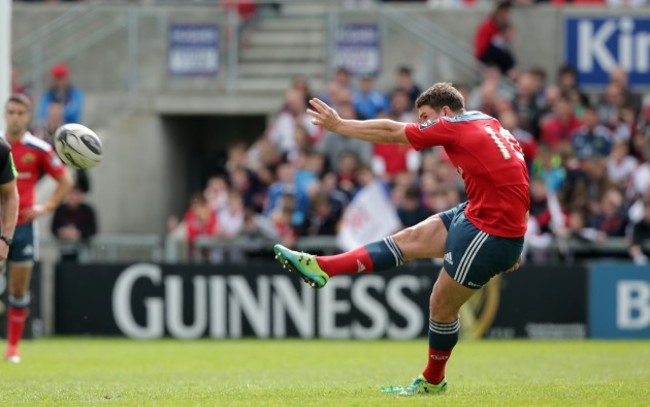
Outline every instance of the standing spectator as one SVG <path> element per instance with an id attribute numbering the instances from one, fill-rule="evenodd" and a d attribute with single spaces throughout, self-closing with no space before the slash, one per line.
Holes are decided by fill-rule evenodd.
<path id="1" fill-rule="evenodd" d="M 421 92 L 421 88 L 414 82 L 411 68 L 407 66 L 401 66 L 397 68 L 396 75 L 396 87 L 394 91 L 394 94 L 400 91 L 405 92 L 408 98 L 409 103 L 408 108 L 412 110 L 414 107 L 415 101 Z"/>
<path id="2" fill-rule="evenodd" d="M 499 27 L 505 23 L 509 22 L 509 17 L 510 9 L 512 5 L 510 1 L 500 1 L 497 5 L 495 10 L 485 19 L 480 24 L 475 34 L 474 45 L 474 53 L 476 58 L 480 60 L 482 59 L 492 39 L 499 32 Z"/>
<path id="3" fill-rule="evenodd" d="M 504 22 L 499 28 L 498 32 L 492 38 L 481 59 L 481 61 L 487 65 L 493 65 L 498 67 L 502 74 L 510 77 L 514 77 L 513 69 L 516 63 L 512 48 L 515 33 L 514 26 L 508 22 Z"/>
<path id="4" fill-rule="evenodd" d="M 361 77 L 358 91 L 354 93 L 353 100 L 354 108 L 360 121 L 375 118 L 382 113 L 388 113 L 390 107 L 388 99 L 385 94 L 374 87 L 374 79 L 372 75 L 366 74 Z"/>
<path id="5" fill-rule="evenodd" d="M 86 242 L 97 233 L 97 223 L 95 211 L 93 207 L 85 202 L 85 196 L 81 189 L 75 187 L 70 192 L 62 204 L 57 207 L 53 215 L 51 226 L 51 231 L 61 244 L 60 248 L 62 261 L 78 261 L 79 245 Z"/>
<path id="6" fill-rule="evenodd" d="M 83 109 L 84 97 L 82 90 L 78 87 L 72 84 L 69 79 L 69 69 L 67 65 L 60 63 L 52 66 L 50 73 L 52 81 L 51 86 L 43 95 L 39 108 L 38 118 L 40 123 L 46 123 L 49 105 L 53 102 L 60 102 L 64 107 L 64 123 L 80 123 Z"/>

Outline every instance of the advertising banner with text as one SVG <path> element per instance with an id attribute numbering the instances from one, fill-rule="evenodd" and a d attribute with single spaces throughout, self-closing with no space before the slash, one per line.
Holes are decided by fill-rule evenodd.
<path id="1" fill-rule="evenodd" d="M 305 338 L 410 339 L 427 335 L 429 296 L 439 268 L 428 262 L 387 272 L 336 276 L 323 289 L 315 290 L 273 263 L 245 266 L 163 265 L 144 263 L 128 265 L 59 265 L 56 278 L 55 331 L 59 334 L 123 335 L 134 338 L 148 339 L 169 336 L 181 339 L 190 339 L 202 337 L 223 338 L 253 337 L 264 338 L 300 337 Z M 534 321 L 541 324 L 579 323 L 584 328 L 584 304 L 566 318 L 563 307 L 573 301 L 580 301 L 580 288 L 570 288 L 550 294 L 556 282 L 552 277 L 544 278 L 533 277 L 548 270 L 523 268 L 518 273 L 495 279 L 475 296 L 461 312 L 462 334 L 466 337 L 502 337 L 527 336 L 532 333 L 544 334 L 526 327 L 526 314 L 532 310 L 536 312 Z M 586 282 L 575 279 L 567 282 L 584 286 Z M 546 297 L 546 306 L 536 302 Z M 491 330 L 494 322 L 498 322 L 497 331 Z M 530 295 L 531 291 L 539 291 L 540 295 Z M 500 303 L 509 304 L 506 309 Z"/>

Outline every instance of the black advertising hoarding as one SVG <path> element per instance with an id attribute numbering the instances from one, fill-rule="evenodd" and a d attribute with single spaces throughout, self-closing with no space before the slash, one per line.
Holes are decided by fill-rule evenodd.
<path id="1" fill-rule="evenodd" d="M 307 338 L 409 339 L 427 335 L 429 297 L 437 272 L 433 265 L 425 264 L 384 273 L 356 274 L 335 277 L 320 291 L 310 288 L 294 275 L 282 270 L 276 262 L 248 266 L 166 265 L 143 263 L 128 265 L 60 265 L 57 270 L 56 285 L 55 324 L 56 334 L 125 335 L 129 337 L 145 339 L 167 336 L 183 339 L 204 337 L 233 338 L 248 336 L 263 338 L 301 337 Z M 531 290 L 549 290 L 538 285 L 522 284 L 519 277 L 537 269 L 530 268 L 494 281 L 471 300 L 470 304 L 462 310 L 463 335 L 467 337 L 496 336 L 494 332 L 506 332 L 526 337 L 526 323 L 532 321 L 519 318 L 521 313 L 534 306 L 526 303 Z M 534 321 L 542 323 L 562 323 L 562 310 L 547 306 L 547 312 Z M 519 298 L 524 298 L 516 307 L 510 307 Z M 491 331 L 498 321 L 499 331 Z"/>
<path id="2" fill-rule="evenodd" d="M 486 332 L 486 337 L 499 338 L 525 337 L 532 338 L 583 338 L 587 336 L 587 292 L 588 270 L 584 267 L 558 265 L 556 266 L 526 266 L 522 270 L 506 275 L 501 285 L 501 297 L 499 301 L 499 310 L 491 326 Z"/>

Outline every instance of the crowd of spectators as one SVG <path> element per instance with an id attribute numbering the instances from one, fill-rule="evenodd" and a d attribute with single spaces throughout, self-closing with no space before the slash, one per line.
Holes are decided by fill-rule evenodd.
<path id="1" fill-rule="evenodd" d="M 209 181 L 204 192 L 196 197 L 206 211 L 200 226 L 195 225 L 197 209 L 192 205 L 186 216 L 189 241 L 200 235 L 231 239 L 262 230 L 267 238 L 292 247 L 301 236 L 335 235 L 346 207 L 363 187 L 374 180 L 383 183 L 403 225 L 410 226 L 433 214 L 458 204 L 466 198 L 461 178 L 440 147 L 418 152 L 409 146 L 375 145 L 329 133 L 313 125 L 306 111 L 310 97 L 317 96 L 329 103 L 345 119 L 367 119 L 385 117 L 404 122 L 417 121 L 413 104 L 422 89 L 414 80 L 410 67 L 403 66 L 396 70 L 393 85 L 388 89 L 378 89 L 371 75 L 354 76 L 344 68 L 339 68 L 321 92 L 310 88 L 308 78 L 297 76 L 286 93 L 283 107 L 262 137 L 252 145 L 237 144 L 230 147 L 226 166 Z M 529 171 L 532 203 L 528 238 L 531 256 L 542 256 L 559 239 L 575 239 L 600 243 L 611 237 L 627 237 L 636 243 L 630 253 L 638 264 L 647 261 L 639 242 L 645 231 L 633 226 L 646 219 L 644 208 L 650 205 L 650 167 L 648 152 L 648 124 L 650 120 L 650 102 L 629 88 L 626 73 L 622 68 L 612 69 L 609 83 L 602 94 L 587 94 L 580 88 L 574 68 L 568 64 L 558 68 L 556 83 L 550 83 L 543 68 L 519 69 L 509 47 L 514 31 L 509 15 L 510 3 L 500 3 L 476 30 L 475 56 L 485 64 L 481 81 L 475 86 L 456 84 L 464 96 L 468 110 L 480 110 L 499 119 L 521 144 Z M 192 230 L 206 230 L 202 235 Z"/>

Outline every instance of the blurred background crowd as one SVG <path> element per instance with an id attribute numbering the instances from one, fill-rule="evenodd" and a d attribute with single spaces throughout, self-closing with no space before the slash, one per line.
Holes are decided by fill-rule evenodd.
<path id="1" fill-rule="evenodd" d="M 323 89 L 312 89 L 309 77 L 298 75 L 285 93 L 283 106 L 264 133 L 251 145 L 240 143 L 230 145 L 223 165 L 207 181 L 203 190 L 195 191 L 186 212 L 169 218 L 169 231 L 186 235 L 195 259 L 219 262 L 229 255 L 234 262 L 242 255 L 238 251 L 200 250 L 193 246 L 199 236 L 221 239 L 262 238 L 294 247 L 299 237 L 336 235 L 346 208 L 364 187 L 376 181 L 382 184 L 403 226 L 411 226 L 432 215 L 450 208 L 466 199 L 462 179 L 440 147 L 417 152 L 409 146 L 373 145 L 327 132 L 313 125 L 307 112 L 309 98 L 319 97 L 335 108 L 344 119 L 388 118 L 404 122 L 417 122 L 414 100 L 430 84 L 416 83 L 411 66 L 405 65 L 396 69 L 392 86 L 379 90 L 372 75 L 353 75 L 344 68 L 339 68 Z M 601 94 L 587 93 L 577 84 L 575 68 L 567 64 L 557 67 L 557 82 L 550 83 L 544 68 L 520 69 L 511 47 L 517 32 L 510 19 L 511 3 L 501 2 L 476 29 L 473 47 L 476 58 L 483 62 L 482 81 L 477 84 L 455 84 L 464 96 L 467 110 L 480 110 L 499 119 L 522 145 L 530 176 L 532 201 L 528 234 L 529 258 L 544 257 L 551 246 L 568 239 L 602 243 L 611 237 L 626 238 L 632 243 L 629 254 L 639 265 L 648 262 L 640 245 L 650 234 L 650 98 L 629 89 L 626 71 L 618 67 L 611 71 L 609 83 Z M 67 67 L 59 63 L 51 68 L 52 87 L 39 103 L 35 133 L 47 140 L 61 123 L 79 121 L 84 94 L 70 82 Z M 237 3 L 243 12 L 255 14 L 255 1 Z M 22 87 L 18 71 L 14 73 L 14 92 L 30 92 Z M 631 1 L 627 5 L 641 5 L 644 1 Z M 364 5 L 361 0 L 350 5 Z"/>

